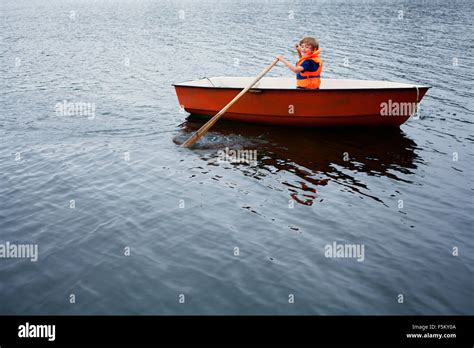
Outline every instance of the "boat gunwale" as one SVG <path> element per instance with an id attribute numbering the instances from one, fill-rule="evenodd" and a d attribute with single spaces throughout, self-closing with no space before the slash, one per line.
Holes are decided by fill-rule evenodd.
<path id="1" fill-rule="evenodd" d="M 428 89 L 433 88 L 430 86 L 415 85 L 411 86 L 402 87 L 398 86 L 391 87 L 371 88 L 350 88 L 346 89 L 336 88 L 325 88 L 321 89 L 319 88 L 315 89 L 297 88 L 266 88 L 258 87 L 252 88 L 249 90 L 275 91 L 287 91 L 310 92 L 333 91 L 371 91 L 375 90 L 379 91 L 386 90 L 398 90 L 423 89 Z M 187 82 L 172 84 L 173 87 L 200 88 L 209 89 L 215 89 L 238 90 L 242 90 L 246 87 L 230 87 L 208 86 L 186 85 L 182 85 Z"/>

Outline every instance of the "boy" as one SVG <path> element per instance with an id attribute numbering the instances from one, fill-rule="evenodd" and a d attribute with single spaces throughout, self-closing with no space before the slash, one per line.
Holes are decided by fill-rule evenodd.
<path id="1" fill-rule="evenodd" d="M 305 37 L 300 41 L 299 45 L 296 45 L 298 52 L 301 52 L 302 56 L 299 60 L 296 65 L 290 63 L 281 55 L 275 56 L 281 61 L 291 70 L 296 73 L 297 88 L 311 88 L 309 89 L 319 88 L 321 83 L 320 76 L 323 67 L 323 63 L 319 55 L 321 51 L 318 41 L 312 37 Z"/>

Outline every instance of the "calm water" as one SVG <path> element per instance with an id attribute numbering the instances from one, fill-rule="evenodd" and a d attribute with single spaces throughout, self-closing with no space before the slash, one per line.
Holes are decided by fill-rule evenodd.
<path id="1" fill-rule="evenodd" d="M 94 1 L 0 1 L 0 74 L 0 243 L 37 243 L 40 257 L 36 263 L 26 259 L 0 259 L 0 314 L 7 314 L 382 314 L 474 314 L 473 165 L 473 3 L 469 1 Z M 219 123 L 193 151 L 176 146 L 201 124 L 180 111 L 172 83 L 208 76 L 254 76 L 279 53 L 296 60 L 292 45 L 307 33 L 320 37 L 326 77 L 414 82 L 432 86 L 421 106 L 422 119 L 412 119 L 398 130 L 306 130 Z M 365 245 L 365 260 L 325 258 L 324 247 L 334 242 Z M 258 150 L 257 166 L 217 162 L 217 151 L 225 148 Z M 56 115 L 56 103 L 64 101 L 95 104 L 95 117 Z M 281 64 L 269 76 L 292 76 Z M 180 293 L 185 295 L 185 303 L 178 303 Z M 296 302 L 288 304 L 289 294 L 293 294 Z M 398 294 L 404 295 L 404 303 L 398 303 Z"/>

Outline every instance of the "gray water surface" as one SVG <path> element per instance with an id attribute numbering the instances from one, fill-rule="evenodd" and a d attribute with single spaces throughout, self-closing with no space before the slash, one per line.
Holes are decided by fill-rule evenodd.
<path id="1" fill-rule="evenodd" d="M 39 252 L 38 261 L 0 257 L 0 314 L 474 314 L 473 168 L 473 97 L 472 20 L 474 13 L 472 1 L 91 1 L 2 0 L 0 4 L 0 107 L 0 243 L 37 243 Z M 205 76 L 255 76 L 279 54 L 296 61 L 293 43 L 308 33 L 320 38 L 325 64 L 324 77 L 396 81 L 433 86 L 421 103 L 421 119 L 411 119 L 399 129 L 381 130 L 292 129 L 221 122 L 191 151 L 177 146 L 202 124 L 181 111 L 172 84 Z M 217 162 L 217 151 L 225 148 L 258 150 L 257 166 Z M 325 246 L 334 242 L 365 245 L 365 260 L 325 257 Z M 94 103 L 94 117 L 57 115 L 56 104 L 64 101 Z M 293 76 L 281 63 L 268 76 Z"/>

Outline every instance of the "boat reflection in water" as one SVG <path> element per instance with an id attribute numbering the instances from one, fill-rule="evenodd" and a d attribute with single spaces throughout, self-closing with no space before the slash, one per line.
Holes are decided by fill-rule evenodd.
<path id="1" fill-rule="evenodd" d="M 286 189 L 295 202 L 305 205 L 311 205 L 318 201 L 317 188 L 332 183 L 344 186 L 346 190 L 374 199 L 384 204 L 381 199 L 370 193 L 370 177 L 384 177 L 394 180 L 410 183 L 409 176 L 423 160 L 415 152 L 417 144 L 405 135 L 399 127 L 375 128 L 312 128 L 308 129 L 258 125 L 221 120 L 195 145 L 198 153 L 210 165 L 219 165 L 219 155 L 225 150 L 257 150 L 257 164 L 253 166 L 246 163 L 234 163 L 233 167 L 238 168 L 247 176 L 260 180 L 268 176 L 277 176 L 281 185 L 280 189 Z M 181 142 L 202 125 L 202 119 L 192 115 L 181 125 L 184 131 L 179 137 Z M 294 175 L 282 175 L 286 172 Z"/>

